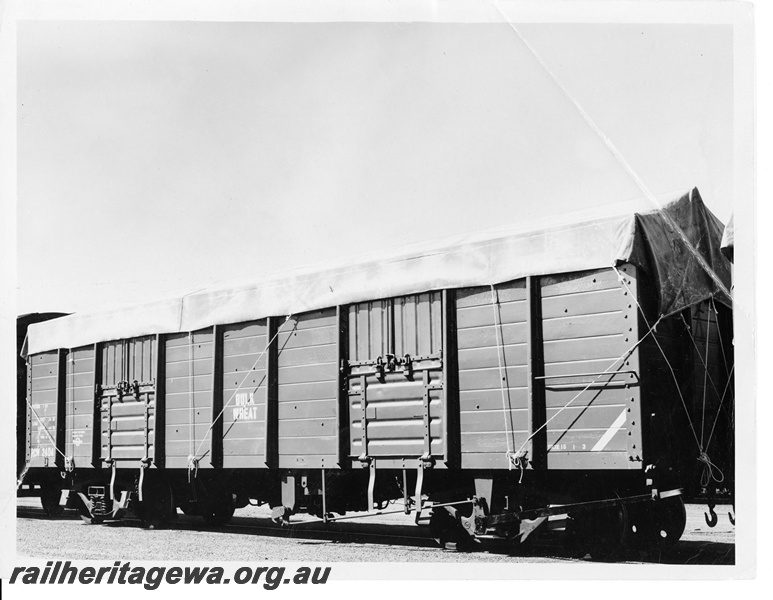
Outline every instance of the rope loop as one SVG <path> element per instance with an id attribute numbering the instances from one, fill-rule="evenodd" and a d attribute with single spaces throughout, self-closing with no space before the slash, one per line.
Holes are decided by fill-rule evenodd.
<path id="1" fill-rule="evenodd" d="M 701 463 L 703 464 L 703 472 L 701 476 L 701 487 L 708 487 L 712 480 L 717 483 L 722 483 L 724 480 L 724 475 L 720 468 L 711 461 L 709 456 L 705 451 L 701 450 L 697 459 Z"/>
<path id="2" fill-rule="evenodd" d="M 193 473 L 193 477 L 196 479 L 199 465 L 199 459 L 194 455 L 192 454 L 188 456 L 188 479 L 190 483 L 191 477 L 191 473 Z"/>
<path id="3" fill-rule="evenodd" d="M 525 450 L 520 450 L 517 452 L 507 452 L 508 463 L 512 469 L 512 467 L 516 468 L 520 470 L 519 484 L 522 483 L 525 470 L 528 465 L 526 457 L 529 451 Z"/>

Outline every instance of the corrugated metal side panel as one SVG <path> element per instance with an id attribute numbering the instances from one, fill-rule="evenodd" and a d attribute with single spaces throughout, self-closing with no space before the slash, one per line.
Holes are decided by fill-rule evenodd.
<path id="1" fill-rule="evenodd" d="M 408 354 L 412 356 L 422 356 L 442 351 L 443 334 L 442 329 L 442 292 L 433 292 L 383 300 L 378 300 L 350 305 L 349 333 L 350 360 L 357 361 L 371 360 L 389 353 L 401 356 Z"/>
<path id="2" fill-rule="evenodd" d="M 81 348 L 77 348 L 67 352 L 66 357 L 65 396 L 65 455 L 73 458 L 75 466 L 79 468 L 90 465 L 92 461 L 94 412 L 95 408 L 94 367 L 94 360 L 95 354 L 93 345 Z"/>
<path id="3" fill-rule="evenodd" d="M 410 380 L 400 372 L 386 374 L 382 380 L 370 374 L 366 376 L 366 406 L 367 448 L 363 448 L 363 414 L 361 373 L 372 371 L 372 366 L 352 367 L 349 377 L 350 457 L 355 458 L 364 454 L 372 458 L 400 460 L 419 457 L 429 450 L 436 459 L 444 456 L 443 422 L 445 390 L 440 389 L 443 379 L 442 365 L 438 358 L 415 360 L 419 358 L 442 353 L 443 346 L 443 304 L 441 291 L 384 300 L 354 304 L 349 307 L 349 360 L 358 362 L 369 361 L 392 354 L 400 358 L 411 355 L 415 371 Z M 425 424 L 425 383 L 432 387 L 428 394 L 429 419 Z M 425 381 L 423 369 L 427 369 L 429 379 Z"/>
<path id="4" fill-rule="evenodd" d="M 617 374 L 613 376 L 581 375 L 603 373 L 638 341 L 637 305 L 612 269 L 542 277 L 541 284 L 544 351 L 545 397 L 547 428 L 548 469 L 617 469 L 640 468 L 641 464 L 633 459 L 641 454 L 640 393 L 638 381 L 638 350 L 623 363 L 613 369 Z M 625 265 L 621 270 L 632 293 L 636 294 L 635 268 Z"/>
<path id="5" fill-rule="evenodd" d="M 102 350 L 101 354 L 102 366 L 101 370 L 102 378 L 101 382 L 103 386 L 110 386 L 115 385 L 120 381 L 124 379 L 125 372 L 124 361 L 124 343 L 120 341 L 107 342 L 102 345 Z"/>
<path id="6" fill-rule="evenodd" d="M 392 300 L 378 300 L 351 305 L 349 309 L 349 336 L 350 359 L 354 361 L 368 360 L 391 352 L 393 336 L 393 329 L 391 316 L 392 308 Z"/>
<path id="7" fill-rule="evenodd" d="M 336 309 L 332 308 L 297 315 L 282 324 L 277 337 L 278 355 L 277 359 L 278 399 L 278 467 L 283 468 L 329 468 L 338 464 L 339 433 L 337 429 L 339 348 Z"/>
<path id="8" fill-rule="evenodd" d="M 507 451 L 529 450 L 530 412 L 528 404 L 527 355 L 529 306 L 525 280 L 516 281 L 496 286 L 494 295 L 490 287 L 465 288 L 457 292 L 456 299 L 460 426 L 462 466 L 466 468 L 508 468 Z"/>
<path id="9" fill-rule="evenodd" d="M 140 382 L 152 382 L 156 376 L 155 370 L 156 366 L 155 355 L 155 349 L 156 339 L 153 335 L 131 339 L 127 345 L 128 351 L 127 380 L 132 381 L 136 380 Z"/>
<path id="10" fill-rule="evenodd" d="M 29 389 L 28 396 L 34 412 L 29 411 L 29 434 L 28 438 L 30 467 L 54 466 L 56 454 L 55 442 L 57 435 L 57 384 L 59 376 L 58 365 L 58 352 L 54 351 L 34 355 L 30 357 L 29 376 Z"/>
<path id="11" fill-rule="evenodd" d="M 268 359 L 266 319 L 223 326 L 223 370 L 222 374 L 223 406 L 223 468 L 257 468 L 266 466 L 266 428 L 267 376 L 266 367 Z"/>
<path id="12" fill-rule="evenodd" d="M 213 360 L 214 345 L 212 327 L 194 332 L 168 335 L 165 339 L 165 447 L 167 468 L 187 468 L 189 455 L 198 459 L 199 468 L 211 467 L 211 445 L 212 435 L 210 428 L 214 416 L 212 408 Z"/>
<path id="13" fill-rule="evenodd" d="M 155 377 L 155 345 L 156 341 L 154 336 L 145 336 L 126 340 L 105 342 L 102 347 L 101 365 L 102 381 L 102 386 L 112 386 L 123 380 L 128 381 L 151 382 Z"/>
<path id="14" fill-rule="evenodd" d="M 396 298 L 393 303 L 394 323 L 394 353 L 398 356 L 409 354 L 413 356 L 421 356 L 441 352 L 443 347 L 442 293 L 437 292 L 406 296 Z"/>
<path id="15" fill-rule="evenodd" d="M 154 386 L 156 374 L 156 338 L 152 336 L 144 336 L 136 338 L 107 342 L 102 344 L 101 359 L 101 386 L 106 387 L 116 386 L 122 381 L 139 382 L 143 391 L 138 399 L 132 394 L 124 395 L 119 399 L 114 390 L 103 390 L 101 398 L 101 428 L 102 458 L 116 460 L 122 466 L 138 466 L 140 460 L 146 457 L 154 459 L 155 397 Z M 146 435 L 146 405 L 148 414 L 147 431 Z"/>

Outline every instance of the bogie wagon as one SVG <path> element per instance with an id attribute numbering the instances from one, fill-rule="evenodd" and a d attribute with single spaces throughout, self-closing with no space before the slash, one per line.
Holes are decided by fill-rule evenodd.
<path id="1" fill-rule="evenodd" d="M 26 430 L 19 432 L 27 473 L 55 472 L 56 491 L 90 523 L 119 518 L 129 510 L 151 527 L 165 523 L 180 509 L 218 525 L 249 503 L 268 503 L 278 523 L 303 510 L 327 521 L 355 512 L 384 512 L 394 500 L 446 546 L 464 547 L 492 537 L 523 546 L 544 528 L 559 528 L 600 556 L 628 543 L 659 547 L 678 540 L 685 526 L 684 500 L 733 493 L 732 309 L 729 294 L 729 264 L 718 248 L 723 229 L 694 190 L 660 208 L 578 220 L 565 225 L 470 238 L 455 246 L 192 294 L 182 298 L 90 315 L 75 315 L 31 326 L 27 342 Z"/>

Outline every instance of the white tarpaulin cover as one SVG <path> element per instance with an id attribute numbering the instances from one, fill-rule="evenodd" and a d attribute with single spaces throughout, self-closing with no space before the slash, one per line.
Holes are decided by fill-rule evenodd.
<path id="1" fill-rule="evenodd" d="M 728 260 L 719 252 L 723 225 L 704 205 L 696 189 L 653 210 L 651 202 L 641 202 L 621 213 L 619 206 L 573 216 L 570 222 L 497 233 L 471 236 L 405 253 L 401 252 L 361 262 L 351 262 L 331 268 L 304 271 L 238 284 L 216 286 L 174 298 L 68 316 L 29 326 L 25 355 L 60 348 L 73 348 L 93 343 L 159 333 L 189 332 L 216 324 L 234 323 L 272 316 L 280 316 L 356 302 L 443 289 L 495 284 L 531 275 L 553 274 L 608 267 L 627 261 L 647 271 L 658 284 L 660 314 L 669 314 L 714 295 L 727 304 L 730 300 L 719 290 L 729 288 L 730 273 Z"/>

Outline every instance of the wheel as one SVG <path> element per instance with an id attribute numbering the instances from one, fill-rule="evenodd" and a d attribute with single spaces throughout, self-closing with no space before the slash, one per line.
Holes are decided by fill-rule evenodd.
<path id="1" fill-rule="evenodd" d="M 171 490 L 165 482 L 158 481 L 144 487 L 143 492 L 143 501 L 139 501 L 135 504 L 134 513 L 139 518 L 142 527 L 148 529 L 159 529 L 165 527 L 170 520 L 175 509 Z"/>
<path id="2" fill-rule="evenodd" d="M 201 515 L 206 524 L 212 526 L 220 526 L 226 524 L 232 517 L 235 511 L 232 496 L 229 494 L 222 494 L 219 498 L 211 500 L 203 506 Z"/>
<path id="3" fill-rule="evenodd" d="M 683 533 L 686 525 L 686 513 L 682 497 L 676 497 L 637 505 L 631 512 L 632 516 L 629 526 L 633 537 L 635 547 L 639 550 L 657 557 L 673 549 Z"/>
<path id="4" fill-rule="evenodd" d="M 232 517 L 235 511 L 234 505 L 211 505 L 203 512 L 202 517 L 205 522 L 206 523 L 211 526 L 220 526 L 226 524 Z"/>
<path id="5" fill-rule="evenodd" d="M 44 486 L 41 495 L 41 504 L 44 511 L 49 518 L 55 518 L 61 516 L 64 511 L 64 507 L 60 505 L 59 501 L 61 496 L 61 490 L 58 488 Z"/>
<path id="6" fill-rule="evenodd" d="M 660 546 L 666 548 L 671 548 L 678 542 L 684 532 L 686 524 L 686 512 L 683 500 L 680 496 L 659 501 L 654 506 L 654 522 L 657 539 Z"/>
<path id="7" fill-rule="evenodd" d="M 460 551 L 467 549 L 471 544 L 471 539 L 459 521 L 459 516 L 457 511 L 452 507 L 442 507 L 438 510 L 433 509 L 430 517 L 429 524 L 430 532 L 432 536 L 439 545 L 447 550 Z"/>
<path id="8" fill-rule="evenodd" d="M 581 527 L 587 542 L 587 549 L 592 559 L 600 561 L 608 561 L 617 558 L 626 550 L 630 540 L 628 520 L 628 512 L 625 506 L 621 505 L 591 511 L 577 516 L 577 521 L 583 524 L 583 517 L 587 519 Z"/>

